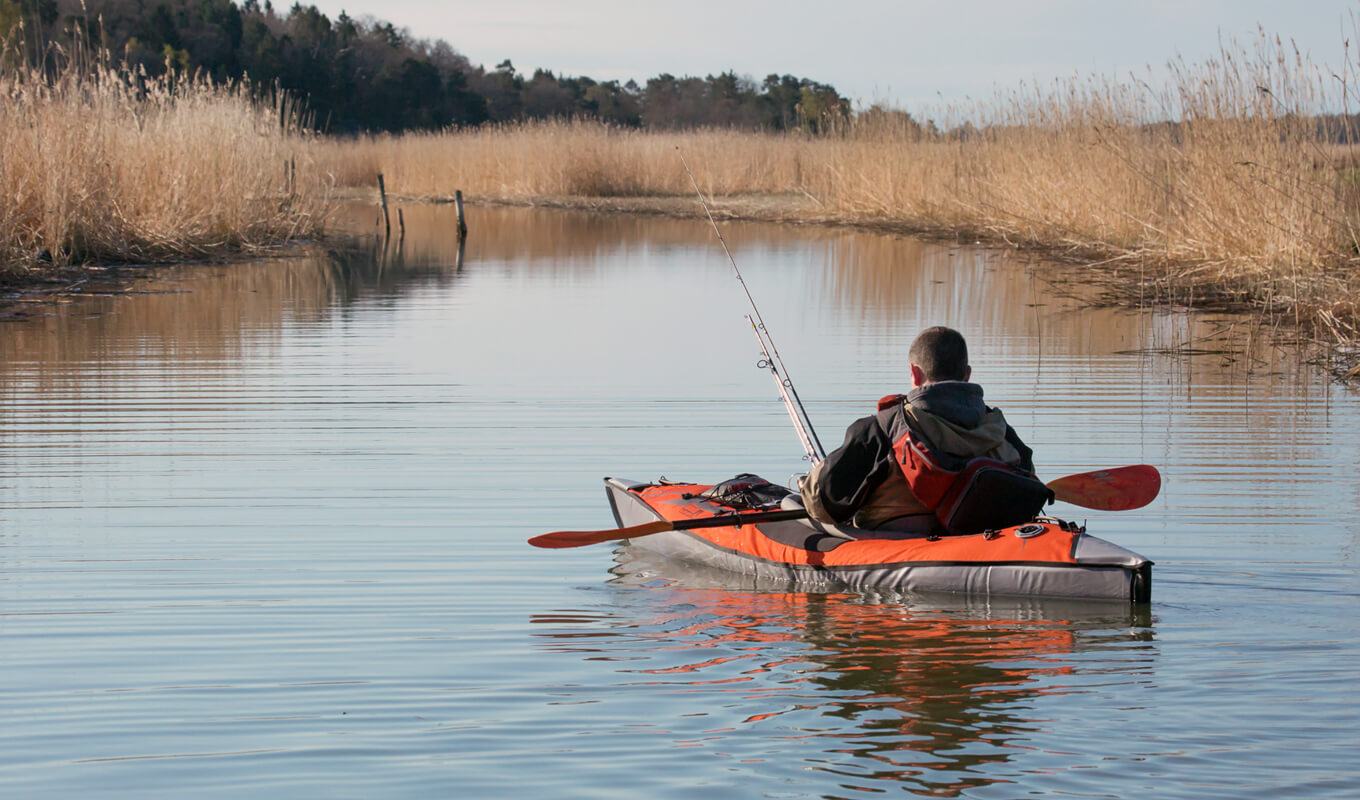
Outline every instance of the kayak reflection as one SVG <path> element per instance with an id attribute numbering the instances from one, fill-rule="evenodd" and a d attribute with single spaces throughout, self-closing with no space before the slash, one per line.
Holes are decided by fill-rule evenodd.
<path id="1" fill-rule="evenodd" d="M 686 736 L 680 719 L 663 719 L 679 746 L 713 746 L 730 752 L 759 728 L 768 754 L 773 738 L 783 759 L 800 753 L 803 767 L 862 781 L 865 790 L 884 790 L 887 782 L 946 797 L 1003 780 L 997 773 L 1014 773 L 1028 734 L 1043 727 L 1034 707 L 1042 697 L 1073 692 L 1076 655 L 1088 650 L 1122 651 L 1126 680 L 1142 680 L 1152 668 L 1153 631 L 1148 611 L 1123 604 L 1025 599 L 988 600 L 794 592 L 722 571 L 701 569 L 622 546 L 617 552 L 611 587 L 627 594 L 623 604 L 532 616 L 540 646 L 553 652 L 577 654 L 588 660 L 617 661 L 630 686 L 646 686 L 658 693 L 698 693 L 681 704 L 685 710 L 727 715 L 721 723 Z"/>

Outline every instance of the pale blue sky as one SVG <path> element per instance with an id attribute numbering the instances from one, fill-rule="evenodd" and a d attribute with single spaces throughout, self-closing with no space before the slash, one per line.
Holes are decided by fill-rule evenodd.
<path id="1" fill-rule="evenodd" d="M 1337 68 L 1345 58 L 1344 42 L 1357 34 L 1352 12 L 1360 13 L 1357 0 L 1165 0 L 1110 2 L 1071 0 L 932 2 L 869 0 L 754 2 L 747 0 L 685 0 L 671 4 L 629 0 L 523 0 L 432 2 L 425 0 L 322 0 L 315 4 L 333 18 L 343 9 L 356 18 L 369 15 L 392 22 L 423 38 L 443 38 L 473 62 L 490 67 L 508 57 L 524 75 L 541 66 L 560 74 L 641 81 L 663 72 L 698 76 L 730 70 L 759 79 L 770 73 L 788 73 L 827 82 L 858 101 L 888 100 L 900 107 L 915 111 L 947 102 L 989 97 L 994 89 L 1074 74 L 1145 74 L 1146 65 L 1158 67 L 1177 54 L 1195 62 L 1218 52 L 1219 37 L 1247 42 L 1255 37 L 1258 24 L 1269 33 L 1293 40 L 1318 63 Z"/>

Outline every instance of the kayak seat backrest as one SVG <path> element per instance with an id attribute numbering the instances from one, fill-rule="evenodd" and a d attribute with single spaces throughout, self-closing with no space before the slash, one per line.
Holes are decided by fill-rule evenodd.
<path id="1" fill-rule="evenodd" d="M 951 535 L 968 535 L 990 530 L 998 530 L 1032 521 L 1054 498 L 1053 492 L 1033 475 L 1005 464 L 987 459 L 974 459 L 959 477 L 936 509 L 936 515 Z"/>

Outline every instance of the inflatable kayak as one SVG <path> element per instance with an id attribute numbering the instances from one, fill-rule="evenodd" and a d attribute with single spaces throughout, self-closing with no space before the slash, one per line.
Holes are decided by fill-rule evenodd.
<path id="1" fill-rule="evenodd" d="M 1044 516 L 1026 524 L 964 536 L 868 530 L 817 523 L 802 516 L 796 495 L 776 486 L 778 493 L 755 499 L 715 495 L 713 486 L 660 480 L 655 484 L 605 477 L 606 491 L 617 524 L 622 528 L 665 520 L 676 524 L 676 529 L 630 539 L 632 545 L 668 557 L 760 578 L 790 582 L 802 589 L 818 591 L 842 589 L 1117 600 L 1136 604 L 1150 602 L 1151 560 L 1087 533 L 1084 526 Z M 739 517 L 776 518 L 759 522 L 743 522 Z M 735 524 L 711 526 L 729 516 Z"/>

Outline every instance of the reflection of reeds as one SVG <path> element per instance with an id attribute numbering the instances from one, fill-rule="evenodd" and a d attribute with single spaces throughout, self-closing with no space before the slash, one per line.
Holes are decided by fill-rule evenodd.
<path id="1" fill-rule="evenodd" d="M 946 110 L 948 134 L 914 124 L 901 114 L 863 114 L 823 138 L 716 131 L 647 134 L 588 123 L 549 122 L 453 133 L 371 138 L 321 144 L 341 182 L 367 186 L 380 168 L 396 192 L 449 197 L 457 188 L 486 200 L 536 201 L 564 196 L 598 197 L 685 196 L 691 191 L 674 148 L 682 147 L 706 191 L 722 194 L 778 194 L 803 199 L 797 217 L 880 224 L 908 229 L 973 236 L 1058 251 L 1101 266 L 1091 277 L 1116 275 L 1138 300 L 1263 308 L 1334 342 L 1357 338 L 1356 224 L 1351 153 L 1325 144 L 1316 115 L 1330 101 L 1312 66 L 1280 42 L 1264 39 L 1251 50 L 1225 49 L 1218 59 L 1198 65 L 1171 64 L 1169 88 L 1154 92 L 1147 84 L 1078 79 L 1041 90 L 1018 90 L 970 108 Z"/>
<path id="2" fill-rule="evenodd" d="M 243 87 L 219 87 L 184 77 L 151 78 L 113 67 L 78 64 L 51 78 L 34 69 L 10 69 L 0 76 L 0 187 L 0 264 L 30 268 L 49 260 L 55 263 L 90 260 L 124 262 L 195 258 L 257 247 L 319 233 L 330 203 L 327 183 L 315 168 L 297 122 L 297 112 L 285 104 L 273 107 L 252 103 Z"/>

